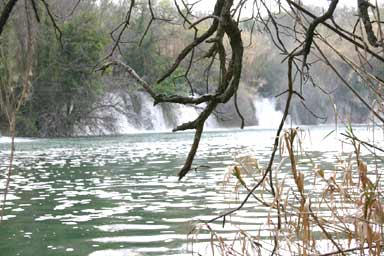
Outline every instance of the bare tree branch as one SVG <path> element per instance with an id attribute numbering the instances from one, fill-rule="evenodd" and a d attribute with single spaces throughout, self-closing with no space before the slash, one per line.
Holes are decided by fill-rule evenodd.
<path id="1" fill-rule="evenodd" d="M 12 11 L 18 0 L 9 0 L 5 6 L 1 14 L 0 19 L 0 35 L 1 35 L 8 20 L 10 16 Z"/>

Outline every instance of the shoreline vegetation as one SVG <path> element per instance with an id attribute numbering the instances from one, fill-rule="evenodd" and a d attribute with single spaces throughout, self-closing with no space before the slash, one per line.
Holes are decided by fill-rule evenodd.
<path id="1" fill-rule="evenodd" d="M 232 130 L 208 132 L 203 140 L 202 151 L 194 172 L 184 181 L 176 183 L 176 166 L 181 163 L 177 155 L 185 153 L 191 134 L 152 133 L 136 135 L 66 139 L 38 139 L 17 145 L 18 162 L 14 167 L 17 178 L 9 199 L 14 205 L 7 205 L 6 218 L 2 224 L 9 228 L 22 217 L 11 209 L 29 209 L 13 198 L 33 196 L 29 191 L 21 191 L 24 177 L 28 180 L 34 177 L 29 174 L 36 166 L 34 183 L 47 186 L 56 179 L 76 184 L 83 180 L 106 179 L 100 184 L 100 196 L 111 203 L 125 197 L 132 198 L 125 203 L 141 210 L 144 204 L 148 209 L 157 205 L 159 218 L 151 217 L 153 224 L 145 224 L 145 218 L 132 223 L 146 225 L 150 231 L 153 225 L 165 225 L 162 218 L 172 219 L 175 209 L 179 209 L 174 229 L 191 231 L 186 242 L 186 235 L 181 232 L 182 240 L 176 239 L 178 245 L 187 242 L 190 250 L 211 256 L 210 243 L 218 254 L 222 248 L 227 254 L 236 252 L 241 254 L 244 247 L 248 253 L 270 253 L 273 248 L 273 237 L 279 236 L 279 254 L 306 253 L 310 255 L 337 251 L 333 244 L 325 238 L 317 223 L 301 205 L 301 194 L 296 188 L 303 182 L 303 190 L 313 212 L 335 241 L 347 252 L 367 254 L 376 252 L 379 242 L 377 238 L 381 217 L 377 202 L 368 203 L 366 196 L 377 196 L 382 191 L 381 170 L 383 153 L 377 151 L 375 156 L 365 147 L 361 146 L 359 157 L 363 162 L 358 168 L 353 142 L 346 137 L 343 143 L 336 135 L 349 132 L 339 126 L 339 132 L 332 132 L 333 126 L 313 127 L 305 129 L 288 129 L 281 137 L 282 142 L 277 154 L 273 180 L 280 199 L 282 231 L 276 231 L 277 209 L 267 179 L 255 191 L 243 208 L 226 217 L 223 228 L 223 218 L 215 219 L 238 207 L 255 183 L 259 181 L 265 171 L 273 130 L 258 129 Z M 47 209 L 58 207 L 52 214 L 43 207 L 37 205 L 33 208 L 40 225 L 45 225 L 48 220 L 57 229 L 61 225 L 65 228 L 65 221 L 73 223 L 79 227 L 85 224 L 108 226 L 107 222 L 116 229 L 130 223 L 121 222 L 120 217 L 145 216 L 138 210 L 125 212 L 98 222 L 76 222 L 82 218 L 86 219 L 105 207 L 98 207 L 91 188 L 96 185 L 83 185 L 68 191 L 68 201 L 61 199 Z M 172 194 L 181 200 L 172 204 L 174 209 L 160 198 L 143 203 L 152 185 L 155 192 L 159 186 L 170 186 L 163 191 Z M 373 132 L 361 126 L 353 129 L 349 137 L 370 138 Z M 298 183 L 296 184 L 288 148 L 292 134 L 295 138 L 292 149 L 295 158 Z M 363 232 L 357 229 L 363 226 L 365 206 L 368 210 L 370 228 Z M 130 167 L 135 151 L 142 152 L 143 161 L 136 162 L 136 168 Z M 376 138 L 379 147 L 383 135 L 381 128 L 376 128 Z M 93 204 L 78 205 L 69 203 L 84 200 L 89 198 Z M 140 187 L 142 199 L 133 196 L 135 185 Z M 112 241 L 114 236 L 127 235 L 116 231 L 105 235 Z M 189 189 L 198 193 L 199 197 L 191 201 Z M 192 213 L 188 213 L 180 205 L 191 204 Z M 215 191 L 215 199 L 211 199 L 214 192 L 202 192 L 204 186 Z M 201 201 L 204 193 L 211 195 L 206 204 Z M 193 228 L 186 229 L 188 217 L 193 221 Z M 304 221 L 308 216 L 308 230 L 304 231 Z M 159 243 L 159 247 L 170 246 L 169 250 L 173 250 L 171 245 Z M 226 136 L 234 136 L 235 141 L 229 142 Z M 232 151 L 235 162 L 228 154 L 221 153 Z M 55 243 L 51 242 L 53 247 L 61 241 L 59 236 Z M 115 207 L 123 206 L 123 202 L 117 201 Z M 124 247 L 127 251 L 133 245 L 128 243 Z M 167 165 L 171 158 L 177 164 Z M 378 186 L 374 188 L 368 185 L 376 182 Z M 109 179 L 114 186 L 106 186 Z M 59 183 L 56 188 L 60 192 L 62 187 Z M 167 147 L 176 156 L 170 156 Z M 83 171 L 75 170 L 81 164 Z M 51 149 L 57 156 L 50 156 Z M 104 247 L 114 246 L 105 242 Z M 167 200 L 176 200 L 172 195 Z M 250 146 L 250 138 L 255 138 Z M 160 154 L 152 154 L 160 149 Z M 106 199 L 107 195 L 116 199 Z M 153 239 L 158 239 L 155 231 Z M 79 246 L 71 246 L 77 251 Z M 174 187 L 182 190 L 175 192 Z M 16 215 L 8 219 L 7 215 Z M 183 141 L 181 146 L 177 140 Z M 38 157 L 40 162 L 34 162 Z M 68 226 L 69 234 L 72 228 Z"/>
<path id="2" fill-rule="evenodd" d="M 65 12 L 56 19 L 62 41 L 56 39 L 57 29 L 52 28 L 49 14 L 40 13 L 40 23 L 29 21 L 33 38 L 17 38 L 27 28 L 22 5 L 16 6 L 15 12 L 1 36 L 1 61 L 8 64 L 2 68 L 3 83 L 19 89 L 14 91 L 16 97 L 20 96 L 22 84 L 27 82 L 24 60 L 27 54 L 24 50 L 29 41 L 32 47 L 29 54 L 34 57 L 30 65 L 32 75 L 29 79 L 28 100 L 19 107 L 16 136 L 51 137 L 61 137 L 72 136 L 83 130 L 103 134 L 103 129 L 108 134 L 118 130 L 119 120 L 124 119 L 132 129 L 153 129 L 154 125 L 149 118 L 161 118 L 173 128 L 181 124 L 174 115 L 180 115 L 175 105 L 160 103 L 156 111 L 143 109 L 153 104 L 148 98 L 136 93 L 140 88 L 140 84 L 118 67 L 101 67 L 102 72 L 95 72 L 95 65 L 108 54 L 116 44 L 108 35 L 127 6 L 107 1 L 99 5 L 94 3 L 81 3 L 69 18 L 65 14 L 68 8 L 56 2 L 52 7 L 57 12 Z M 264 98 L 273 99 L 277 111 L 283 111 L 286 98 L 287 66 L 281 62 L 285 58 L 275 50 L 268 33 L 256 28 L 264 25 L 260 20 L 239 23 L 245 47 L 242 69 L 242 74 L 237 95 L 237 104 L 246 126 L 258 125 L 256 101 L 260 101 Z M 295 124 L 312 124 L 331 123 L 349 120 L 354 123 L 363 123 L 369 121 L 370 113 L 336 75 L 329 72 L 327 66 L 318 62 L 312 72 L 304 91 L 300 85 L 301 96 L 305 101 L 294 97 L 289 114 Z M 165 22 L 155 22 L 139 45 L 133 43 L 119 45 L 119 58 L 150 83 L 154 82 L 165 70 L 185 45 L 193 39 L 193 31 Z M 168 79 L 154 85 L 153 93 L 165 95 L 204 95 L 214 91 L 215 80 L 220 76 L 220 64 L 215 61 L 211 64 L 203 59 L 203 64 L 188 69 L 189 63 L 182 63 Z M 337 65 L 342 65 L 339 75 L 346 78 L 346 82 L 364 98 L 374 99 L 374 94 L 368 89 L 362 89 L 365 81 L 356 71 L 354 65 L 346 65 L 324 45 L 319 45 L 328 59 Z M 133 13 L 130 29 L 125 36 L 133 41 L 140 39 L 146 29 L 145 25 L 150 21 L 149 7 L 142 2 L 136 7 L 141 11 Z M 240 127 L 242 120 L 239 116 L 232 98 L 227 104 L 218 104 L 215 116 L 220 127 Z M 346 7 L 335 11 L 334 20 L 346 29 L 351 29 L 356 20 L 356 9 Z M 156 7 L 159 14 L 172 18 L 179 15 L 176 7 L 166 1 L 161 1 Z M 383 69 L 383 63 L 373 60 L 363 67 L 374 76 L 380 77 Z M 0 131 L 4 134 L 10 134 L 6 116 L 3 111 L 0 115 Z M 339 53 L 352 56 L 355 50 L 353 44 L 343 44 Z M 289 15 L 276 15 L 276 21 L 289 26 L 293 21 Z M 286 48 L 294 47 L 295 40 L 282 33 L 281 38 L 284 42 Z M 195 55 L 199 58 L 208 50 L 209 43 L 196 49 Z M 327 42 L 332 45 L 337 45 L 340 37 L 330 36 Z M 208 26 L 209 22 L 203 21 L 199 24 L 204 31 Z M 322 26 L 320 32 L 326 34 L 331 32 Z M 320 12 L 318 8 L 312 7 L 311 11 L 315 13 Z M 195 111 L 201 112 L 204 106 L 199 105 Z M 380 108 L 379 102 L 373 103 L 374 108 Z M 188 71 L 188 80 L 182 77 Z M 189 88 L 188 81 L 193 87 L 193 91 Z M 207 74 L 206 64 L 210 69 Z"/>
<path id="3" fill-rule="evenodd" d="M 98 130 L 113 132 L 122 116 L 126 119 L 125 125 L 135 128 L 151 129 L 173 127 L 172 132 L 192 130 L 194 134 L 183 164 L 178 166 L 178 184 L 182 184 L 192 172 L 205 167 L 204 163 L 199 165 L 198 151 L 204 139 L 204 129 L 213 120 L 243 128 L 247 125 L 261 125 L 260 108 L 253 99 L 274 99 L 273 111 L 281 111 L 267 156 L 260 165 L 256 156 L 241 157 L 227 175 L 226 180 L 245 193 L 235 207 L 210 219 L 197 222 L 190 234 L 204 233 L 209 235 L 212 254 L 235 255 L 286 254 L 315 255 L 382 254 L 384 213 L 382 190 L 382 145 L 376 141 L 377 132 L 382 133 L 384 118 L 384 34 L 383 27 L 384 7 L 376 1 L 358 0 L 354 8 L 339 8 L 339 0 L 331 0 L 325 9 L 306 6 L 296 1 L 273 1 L 277 9 L 264 0 L 250 1 L 217 0 L 210 14 L 194 13 L 194 4 L 183 1 L 87 1 L 9 0 L 4 2 L 0 15 L 0 131 L 11 137 L 9 159 L 2 168 L 3 186 L 1 217 L 2 225 L 16 160 L 15 136 L 48 137 L 71 137 L 81 131 L 92 133 Z M 354 151 L 346 158 L 333 157 L 326 167 L 311 158 L 310 152 L 303 149 L 300 124 L 342 123 L 344 131 L 338 134 Z M 268 208 L 268 217 L 259 228 L 266 228 L 267 233 L 256 235 L 240 229 L 231 242 L 216 232 L 213 225 L 224 225 L 251 203 Z M 371 138 L 359 138 L 350 123 L 373 123 Z M 243 17 L 242 12 L 250 3 L 253 9 L 252 17 Z M 178 117 L 177 111 L 195 114 L 188 120 Z M 296 128 L 288 128 L 287 122 L 294 123 Z M 362 154 L 362 148 L 369 151 L 368 155 Z"/>
<path id="4" fill-rule="evenodd" d="M 375 148 L 363 144 L 357 140 L 352 126 L 347 126 L 344 136 L 345 140 L 339 142 L 354 148 L 347 154 L 337 150 L 331 154 L 336 158 L 334 163 L 324 162 L 312 158 L 313 151 L 303 147 L 305 131 L 298 128 L 286 129 L 280 138 L 279 156 L 281 160 L 277 164 L 273 178 L 276 194 L 268 188 L 270 182 L 267 176 L 264 180 L 256 177 L 265 177 L 266 168 L 254 156 L 247 156 L 236 159 L 236 164 L 230 168 L 224 179 L 225 186 L 229 186 L 231 191 L 239 196 L 239 206 L 231 209 L 214 218 L 198 222 L 189 234 L 192 240 L 198 240 L 199 234 L 207 232 L 211 234 L 211 250 L 225 255 L 254 253 L 254 255 L 263 255 L 269 253 L 296 255 L 348 255 L 352 254 L 367 255 L 381 255 L 383 243 L 384 208 L 382 204 L 382 192 L 383 184 L 381 179 L 383 159 L 383 152 L 374 152 Z M 260 206 L 269 209 L 267 218 L 263 221 L 257 232 L 249 232 L 240 228 L 231 238 L 227 237 L 220 226 L 228 225 L 232 227 L 231 216 L 247 207 L 248 201 L 256 201 Z M 361 153 L 363 146 L 365 154 Z"/>

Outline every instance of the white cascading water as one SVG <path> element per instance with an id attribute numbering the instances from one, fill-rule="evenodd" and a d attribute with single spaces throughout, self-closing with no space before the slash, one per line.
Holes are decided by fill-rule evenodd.
<path id="1" fill-rule="evenodd" d="M 206 105 L 202 104 L 197 107 L 193 105 L 174 104 L 166 106 L 161 104 L 154 106 L 152 97 L 145 92 L 140 91 L 133 94 L 120 91 L 115 93 L 111 93 L 105 96 L 104 101 L 105 104 L 116 104 L 116 108 L 105 109 L 98 114 L 102 116 L 112 116 L 115 120 L 115 130 L 111 130 L 107 127 L 99 127 L 99 131 L 93 131 L 79 132 L 80 135 L 121 134 L 125 134 L 143 131 L 169 131 L 181 124 L 195 120 Z M 281 120 L 283 113 L 275 108 L 275 100 L 266 98 L 257 98 L 254 102 L 256 120 L 258 120 L 258 127 L 265 128 L 277 128 Z M 221 127 L 215 116 L 211 115 L 206 122 L 205 127 L 209 129 Z"/>
<path id="2" fill-rule="evenodd" d="M 115 126 L 118 134 L 126 134 L 133 133 L 138 131 L 128 120 L 127 116 L 121 113 L 116 111 L 114 114 L 114 116 L 116 120 Z"/>
<path id="3" fill-rule="evenodd" d="M 106 117 L 110 117 L 115 121 L 111 126 L 101 124 L 96 130 L 86 126 L 81 129 L 77 129 L 75 134 L 80 136 L 91 135 L 100 135 L 123 134 L 135 133 L 142 131 L 170 131 L 178 125 L 195 120 L 201 111 L 200 109 L 192 105 L 172 104 L 170 108 L 160 104 L 154 106 L 154 101 L 148 93 L 141 91 L 130 93 L 127 90 L 107 93 L 100 102 L 105 105 L 114 105 L 114 107 L 104 108 L 95 113 L 95 116 Z M 212 128 L 218 127 L 218 123 L 215 117 L 210 117 L 206 122 L 206 128 Z M 201 104 L 201 110 L 206 105 Z M 171 111 L 171 113 L 164 112 Z"/>
<path id="4" fill-rule="evenodd" d="M 195 120 L 198 116 L 198 112 L 197 111 L 193 106 L 189 106 L 180 104 L 175 104 L 174 109 L 176 117 L 177 122 L 177 126 L 178 125 L 191 121 Z"/>
<path id="5" fill-rule="evenodd" d="M 13 138 L 9 137 L 1 136 L 1 133 L 0 136 L 0 144 L 5 143 L 11 143 L 12 139 Z M 14 140 L 15 144 L 17 142 L 29 142 L 33 141 L 32 139 L 22 138 L 15 138 Z"/>
<path id="6" fill-rule="evenodd" d="M 119 134 L 126 134 L 136 132 L 137 130 L 133 124 L 129 122 L 129 118 L 127 116 L 124 112 L 124 111 L 127 106 L 124 105 L 124 101 L 122 99 L 121 95 L 120 95 L 116 93 L 109 93 L 105 95 L 103 100 L 105 105 L 106 104 L 111 104 L 111 103 L 116 105 L 115 108 L 111 108 L 102 111 L 102 116 L 109 115 L 113 117 L 115 121 L 114 125 L 115 125 L 116 130 L 115 132 Z M 101 134 L 112 134 L 115 133 L 110 131 L 107 129 L 103 129 L 101 126 L 100 130 Z"/>
<path id="7" fill-rule="evenodd" d="M 219 128 L 220 126 L 216 118 L 212 113 L 211 116 L 207 119 L 205 123 L 206 127 L 211 129 L 214 128 Z"/>
<path id="8" fill-rule="evenodd" d="M 174 106 L 174 110 L 177 118 L 177 125 L 178 125 L 195 120 L 198 116 L 201 111 L 200 111 L 195 107 L 190 105 L 186 105 L 178 104 Z M 210 116 L 206 121 L 205 123 L 205 127 L 210 128 L 217 128 L 218 126 L 217 120 L 214 116 Z M 203 104 L 200 105 L 202 109 L 206 106 Z"/>
<path id="9" fill-rule="evenodd" d="M 141 108 L 140 115 L 143 121 L 143 128 L 147 130 L 163 131 L 168 130 L 168 128 L 166 124 L 164 115 L 162 107 L 159 105 L 154 106 L 154 101 L 149 94 L 148 94 L 144 92 L 140 92 L 140 98 Z"/>
<path id="10" fill-rule="evenodd" d="M 273 99 L 263 98 L 259 98 L 254 102 L 254 106 L 256 110 L 255 114 L 258 121 L 258 127 L 265 128 L 277 128 L 283 116 L 283 113 L 275 108 L 275 102 Z"/>

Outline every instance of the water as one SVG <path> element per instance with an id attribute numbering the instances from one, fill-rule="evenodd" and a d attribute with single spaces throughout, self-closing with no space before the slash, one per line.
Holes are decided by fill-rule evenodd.
<path id="1" fill-rule="evenodd" d="M 106 105 L 112 105 L 115 107 L 107 108 L 102 108 L 95 113 L 96 116 L 104 117 L 104 119 L 114 119 L 104 123 L 100 123 L 97 128 L 82 125 L 82 129 L 77 128 L 75 134 L 80 135 L 100 135 L 123 134 L 135 133 L 145 131 L 170 131 L 177 126 L 196 119 L 206 105 L 205 103 L 198 105 L 200 106 L 190 105 L 161 103 L 154 106 L 154 101 L 148 93 L 140 91 L 131 94 L 126 91 L 122 91 L 115 93 L 110 93 L 104 96 L 103 103 Z M 205 127 L 212 128 L 219 127 L 216 117 L 212 116 L 206 120 Z"/>
<path id="2" fill-rule="evenodd" d="M 267 162 L 275 131 L 270 129 L 251 128 L 244 131 L 236 130 L 221 130 L 205 132 L 195 162 L 195 166 L 203 165 L 188 175 L 185 180 L 178 182 L 176 175 L 183 163 L 193 138 L 193 133 L 145 133 L 111 137 L 100 137 L 65 139 L 33 139 L 17 141 L 15 166 L 4 217 L 5 221 L 0 226 L 0 255 L 112 255 L 191 255 L 192 245 L 187 239 L 187 234 L 191 228 L 191 221 L 199 219 L 208 220 L 229 209 L 238 205 L 238 200 L 231 183 L 225 186 L 224 178 L 229 166 L 233 164 L 235 159 L 243 155 L 251 155 L 257 157 L 262 165 Z M 324 139 L 333 127 L 307 127 L 311 132 L 311 137 L 307 137 L 307 146 L 315 149 L 309 153 L 331 169 L 341 143 L 337 142 L 337 132 Z M 269 232 L 263 227 L 269 212 L 254 201 L 228 221 L 234 224 L 223 229 L 224 237 L 230 236 L 240 227 L 251 232 Z M 209 255 L 209 234 L 203 233 L 192 249 L 201 251 L 202 255 Z M 0 158 L 6 160 L 9 145 L 2 138 Z M 0 168 L 2 175 L 0 186 L 4 187 L 5 181 L 6 161 L 2 161 Z M 372 133 L 360 127 L 359 132 L 363 135 L 370 137 Z M 221 229 L 221 225 L 218 221 L 213 227 Z M 288 163 L 282 166 L 282 172 L 287 168 Z M 344 144 L 343 151 L 349 151 Z"/>
<path id="3" fill-rule="evenodd" d="M 283 112 L 275 109 L 275 101 L 274 99 L 264 98 L 259 98 L 255 100 L 254 104 L 256 111 L 255 115 L 256 115 L 258 122 L 258 126 L 264 128 L 271 128 L 278 127 L 283 116 Z M 288 121 L 290 119 L 289 115 L 288 117 Z M 289 121 L 286 123 L 290 123 Z"/>
<path id="4" fill-rule="evenodd" d="M 206 102 L 196 106 L 194 105 L 172 104 L 162 103 L 154 106 L 154 102 L 150 95 L 142 91 L 131 93 L 123 91 L 107 94 L 102 101 L 106 105 L 113 105 L 113 107 L 107 108 L 102 108 L 95 113 L 95 116 L 101 117 L 107 122 L 100 122 L 97 127 L 87 126 L 86 124 L 82 124 L 75 129 L 75 134 L 80 136 L 89 135 L 101 135 L 124 134 L 136 133 L 146 131 L 161 131 L 163 132 L 170 131 L 181 124 L 195 120 L 206 106 Z M 275 108 L 275 100 L 273 99 L 255 97 L 253 105 L 255 110 L 254 117 L 258 122 L 259 127 L 271 129 L 278 126 L 283 114 L 283 113 Z M 205 128 L 212 129 L 221 127 L 226 124 L 219 120 L 227 120 L 232 119 L 231 115 L 224 115 L 221 113 L 218 119 L 213 115 L 208 118 L 205 123 Z M 292 123 L 288 120 L 287 124 Z"/>

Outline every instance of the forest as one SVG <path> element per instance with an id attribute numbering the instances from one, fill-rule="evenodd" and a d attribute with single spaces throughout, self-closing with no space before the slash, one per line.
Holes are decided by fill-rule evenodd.
<path id="1" fill-rule="evenodd" d="M 49 5 L 55 15 L 55 23 L 58 27 L 53 26 L 50 15 L 39 9 L 39 26 L 32 27 L 34 51 L 32 86 L 26 104 L 18 111 L 17 135 L 33 137 L 61 137 L 90 134 L 97 135 L 106 131 L 110 134 L 119 133 L 115 128 L 118 116 L 106 114 L 112 111 L 124 113 L 133 125 L 143 129 L 154 129 L 152 124 L 140 126 L 138 123 L 146 118 L 145 114 L 133 116 L 144 99 L 135 99 L 135 93 L 138 88 L 135 81 L 124 79 L 124 75 L 108 70 L 104 72 L 97 72 L 97 64 L 110 54 L 114 47 L 113 37 L 117 36 L 116 26 L 124 17 L 125 11 L 129 6 L 129 2 L 97 1 L 86 1 L 79 3 L 73 11 L 76 1 L 54 1 Z M 150 83 L 154 82 L 166 69 L 169 64 L 188 43 L 193 37 L 193 31 L 176 25 L 182 22 L 175 5 L 170 1 L 162 0 L 152 6 L 160 20 L 156 22 L 147 30 L 147 25 L 151 18 L 149 7 L 145 1 L 137 3 L 137 10 L 132 14 L 129 34 L 125 33 L 121 39 L 124 43 L 118 46 L 119 58 L 130 66 Z M 239 107 L 245 118 L 246 125 L 257 125 L 255 105 L 251 103 L 256 97 L 275 99 L 278 111 L 283 109 L 284 97 L 278 96 L 285 91 L 286 64 L 282 63 L 284 56 L 273 50 L 274 45 L 261 21 L 251 20 L 240 24 L 245 43 L 243 68 L 238 95 L 240 99 Z M 314 63 L 316 66 L 301 95 L 305 100 L 294 100 L 290 113 L 293 123 L 300 124 L 334 123 L 339 120 L 349 120 L 354 123 L 363 123 L 368 121 L 369 112 L 334 75 L 329 73 L 325 65 Z M 12 83 L 21 88 L 23 77 L 19 75 L 25 64 L 26 48 L 26 22 L 22 5 L 17 5 L 13 15 L 1 36 L 1 70 L 2 84 Z M 210 64 L 208 60 L 203 64 L 188 69 L 189 63 L 185 62 L 180 65 L 170 78 L 155 85 L 154 92 L 172 95 L 176 93 L 188 95 L 192 86 L 195 94 L 201 95 L 214 90 L 209 86 L 219 75 L 219 64 L 216 60 Z M 375 98 L 361 85 L 362 81 L 352 67 L 344 64 L 336 56 L 329 53 L 330 58 L 340 67 L 340 73 L 367 101 L 372 102 Z M 218 105 L 216 116 L 220 127 L 239 127 L 241 122 L 232 103 Z M 335 11 L 334 20 L 346 30 L 352 29 L 356 19 L 354 7 L 344 7 Z M 382 76 L 383 63 L 374 60 L 365 66 L 373 75 Z M 282 15 L 276 17 L 279 22 L 288 26 L 294 23 L 290 15 Z M 1 134 L 9 134 L 6 117 L 3 111 L 1 118 Z M 282 33 L 281 38 L 288 49 L 294 47 L 294 40 Z M 196 56 L 203 56 L 209 45 L 196 49 Z M 341 39 L 335 35 L 328 38 L 330 44 L 338 44 Z M 354 51 L 354 45 L 346 45 L 340 50 L 346 53 Z M 162 108 L 166 115 L 171 115 L 172 106 Z M 313 6 L 309 9 L 314 13 L 320 13 L 322 8 Z M 335 120 L 333 104 L 337 107 L 339 116 Z M 124 105 L 127 96 L 131 98 L 131 106 Z M 209 22 L 201 22 L 199 26 L 208 27 Z M 188 81 L 181 76 L 188 70 Z M 330 33 L 326 28 L 322 28 L 324 34 Z M 203 17 L 205 13 L 197 13 L 198 17 Z M 207 78 L 201 80 L 201 73 Z M 117 95 L 117 100 L 110 95 Z"/>
<path id="2" fill-rule="evenodd" d="M 246 0 L 187 1 L 182 0 L 0 0 L 0 255 L 113 255 L 144 256 L 181 255 L 382 255 L 384 243 L 383 161 L 384 157 L 384 2 L 376 0 L 358 0 L 354 1 Z"/>

